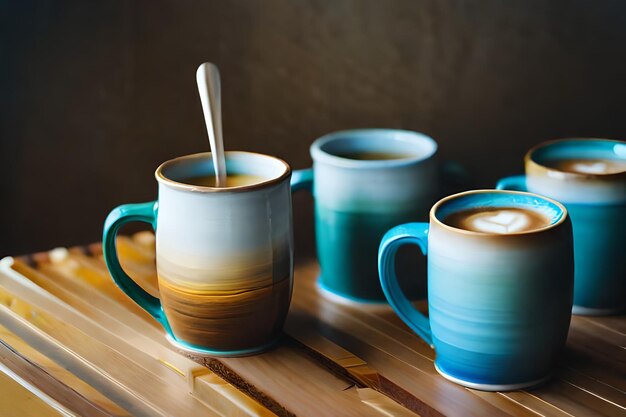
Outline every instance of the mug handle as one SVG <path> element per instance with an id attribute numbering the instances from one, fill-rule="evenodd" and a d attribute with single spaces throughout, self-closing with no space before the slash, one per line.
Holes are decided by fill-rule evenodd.
<path id="1" fill-rule="evenodd" d="M 159 299 L 151 295 L 130 278 L 122 268 L 120 264 L 116 248 L 116 240 L 117 234 L 121 226 L 127 223 L 137 221 L 148 223 L 156 230 L 156 222 L 158 206 L 158 202 L 153 201 L 145 203 L 122 205 L 113 209 L 107 217 L 105 221 L 103 236 L 103 253 L 105 262 L 110 273 L 117 286 L 141 307 L 165 327 L 168 327 Z"/>
<path id="2" fill-rule="evenodd" d="M 433 347 L 432 336 L 429 319 L 420 312 L 413 306 L 400 287 L 395 268 L 395 257 L 399 248 L 407 243 L 417 245 L 426 257 L 428 249 L 428 239 L 429 223 L 408 223 L 394 227 L 387 232 L 381 241 L 378 259 L 380 281 L 384 293 L 390 305 L 402 320 L 420 337 Z"/>
<path id="3" fill-rule="evenodd" d="M 496 187 L 497 190 L 526 191 L 528 191 L 526 181 L 526 175 L 518 175 L 516 176 L 512 176 L 503 178 L 498 181 Z"/>
<path id="4" fill-rule="evenodd" d="M 293 171 L 291 179 L 291 187 L 292 191 L 307 190 L 312 191 L 313 185 L 313 181 L 314 177 L 312 168 Z"/>

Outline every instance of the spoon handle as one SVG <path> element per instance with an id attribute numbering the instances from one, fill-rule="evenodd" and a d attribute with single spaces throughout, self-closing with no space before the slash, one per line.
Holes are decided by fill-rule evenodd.
<path id="1" fill-rule="evenodd" d="M 221 187 L 226 186 L 226 166 L 224 152 L 222 130 L 221 105 L 221 90 L 219 70 L 214 64 L 207 62 L 200 65 L 196 73 L 196 78 L 206 124 L 212 155 L 216 179 L 217 187 Z"/>

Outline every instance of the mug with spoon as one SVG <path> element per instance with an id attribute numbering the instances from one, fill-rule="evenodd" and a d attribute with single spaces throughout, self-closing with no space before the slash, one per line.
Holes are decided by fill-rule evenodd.
<path id="1" fill-rule="evenodd" d="M 159 186 L 158 201 L 118 206 L 110 213 L 105 222 L 103 240 L 104 257 L 108 268 L 117 285 L 165 327 L 168 340 L 181 349 L 196 353 L 220 356 L 240 356 L 256 353 L 270 348 L 278 339 L 290 304 L 293 281 L 293 235 L 290 186 L 291 168 L 283 160 L 271 156 L 247 152 L 224 152 L 222 134 L 219 73 L 215 65 L 206 62 L 197 69 L 197 80 L 212 153 L 202 153 L 175 158 L 160 165 L 154 173 Z M 149 222 L 156 230 L 157 270 L 160 298 L 153 297 L 132 280 L 121 267 L 116 250 L 116 236 L 121 226 L 132 221 Z"/>

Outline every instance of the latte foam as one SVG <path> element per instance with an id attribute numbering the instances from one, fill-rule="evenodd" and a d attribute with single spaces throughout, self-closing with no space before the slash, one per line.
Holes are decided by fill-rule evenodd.
<path id="1" fill-rule="evenodd" d="M 621 160 L 601 159 L 565 159 L 550 162 L 548 165 L 561 171 L 586 174 L 612 174 L 622 172 L 626 172 L 626 161 Z"/>
<path id="2" fill-rule="evenodd" d="M 551 223 L 548 219 L 536 211 L 514 207 L 499 207 L 497 208 L 485 207 L 465 210 L 452 214 L 444 219 L 444 223 L 457 228 L 472 231 L 486 233 L 505 234 L 529 231 L 545 227 Z"/>

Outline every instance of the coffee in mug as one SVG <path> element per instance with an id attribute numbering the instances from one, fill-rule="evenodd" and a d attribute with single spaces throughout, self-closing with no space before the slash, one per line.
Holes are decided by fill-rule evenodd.
<path id="1" fill-rule="evenodd" d="M 404 153 L 381 152 L 371 151 L 345 151 L 343 152 L 336 152 L 335 155 L 339 157 L 348 159 L 357 160 L 367 160 L 372 161 L 405 159 L 414 157 L 416 155 Z"/>
<path id="2" fill-rule="evenodd" d="M 226 178 L 226 188 L 247 186 L 259 183 L 265 180 L 264 178 L 256 175 L 238 174 L 228 174 Z M 200 176 L 194 176 L 181 179 L 181 182 L 186 184 L 205 187 L 217 187 L 217 180 L 215 175 L 202 175 Z"/>
<path id="3" fill-rule="evenodd" d="M 492 233 L 505 234 L 529 231 L 543 228 L 550 224 L 550 219 L 538 212 L 515 207 L 484 207 L 465 210 L 454 213 L 443 219 L 444 223 L 453 227 L 465 230 L 486 233 Z"/>
<path id="4" fill-rule="evenodd" d="M 560 171 L 573 173 L 586 174 L 613 174 L 626 172 L 626 161 L 606 159 L 554 159 L 550 160 L 546 160 L 545 165 Z"/>

